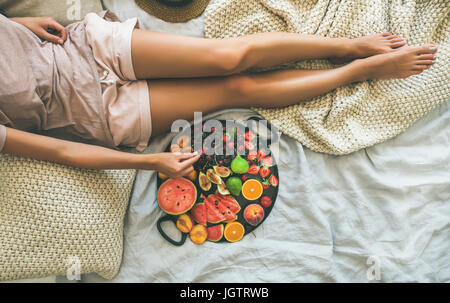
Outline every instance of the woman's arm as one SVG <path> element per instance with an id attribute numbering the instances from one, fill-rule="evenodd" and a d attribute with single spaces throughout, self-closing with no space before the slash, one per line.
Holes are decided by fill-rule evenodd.
<path id="1" fill-rule="evenodd" d="M 185 154 L 181 153 L 136 154 L 128 153 L 97 146 L 67 141 L 25 132 L 10 128 L 6 128 L 7 133 L 6 137 L 6 141 L 2 152 L 40 160 L 44 160 L 75 167 L 93 169 L 134 169 L 157 170 L 173 178 L 188 175 L 193 169 L 193 164 L 198 160 L 199 156 L 194 153 Z"/>

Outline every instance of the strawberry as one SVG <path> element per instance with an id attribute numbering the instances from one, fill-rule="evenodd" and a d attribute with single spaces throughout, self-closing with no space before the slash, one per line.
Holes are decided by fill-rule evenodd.
<path id="1" fill-rule="evenodd" d="M 245 144 L 245 148 L 248 150 L 254 150 L 254 146 L 255 147 L 253 142 L 249 141 L 245 141 L 244 144 Z"/>
<path id="2" fill-rule="evenodd" d="M 247 159 L 248 157 L 248 160 L 252 161 L 256 159 L 257 157 L 257 152 L 255 150 L 251 150 L 249 153 Z"/>
<path id="3" fill-rule="evenodd" d="M 272 166 L 273 164 L 273 160 L 271 156 L 265 156 L 267 157 L 263 157 L 261 160 L 261 165 L 266 166 Z"/>
<path id="4" fill-rule="evenodd" d="M 244 183 L 248 178 L 246 175 L 242 175 L 241 179 Z"/>
<path id="5" fill-rule="evenodd" d="M 259 171 L 260 170 L 258 165 L 252 164 L 254 165 L 250 165 L 248 172 L 250 174 L 257 175 Z"/>
<path id="6" fill-rule="evenodd" d="M 270 173 L 270 169 L 266 166 L 264 166 L 260 168 L 259 173 L 262 178 L 266 178 Z"/>
<path id="7" fill-rule="evenodd" d="M 227 143 L 227 148 L 231 149 L 229 150 L 234 149 L 234 142 L 230 141 L 228 142 Z"/>
<path id="8" fill-rule="evenodd" d="M 274 174 L 272 174 L 269 180 L 270 184 L 271 185 L 275 187 L 278 186 L 278 180 Z"/>
<path id="9" fill-rule="evenodd" d="M 266 189 L 270 188 L 270 185 L 266 184 L 263 185 L 263 190 L 268 190 Z"/>
<path id="10" fill-rule="evenodd" d="M 258 150 L 257 155 L 257 160 L 259 161 L 266 156 L 266 154 L 264 150 Z"/>
<path id="11" fill-rule="evenodd" d="M 255 137 L 255 134 L 251 131 L 247 131 L 244 136 L 245 136 L 245 140 L 249 141 L 253 141 Z"/>
<path id="12" fill-rule="evenodd" d="M 260 202 L 263 207 L 267 207 L 266 208 L 271 206 L 272 205 L 272 201 L 270 197 L 268 196 L 264 196 L 262 197 Z"/>

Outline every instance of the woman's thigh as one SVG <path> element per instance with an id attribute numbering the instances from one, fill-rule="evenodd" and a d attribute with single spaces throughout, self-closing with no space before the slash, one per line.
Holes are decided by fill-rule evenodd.
<path id="1" fill-rule="evenodd" d="M 152 136 L 156 136 L 163 133 L 170 131 L 172 123 L 180 118 L 189 121 L 193 120 L 195 112 L 200 112 L 204 115 L 208 113 L 212 112 L 233 106 L 239 97 L 233 95 L 233 90 L 232 86 L 235 76 L 231 77 L 222 77 L 187 79 L 166 79 L 148 80 L 149 97 L 151 110 L 152 130 Z"/>
<path id="2" fill-rule="evenodd" d="M 245 46 L 239 39 L 230 39 L 224 40 L 199 38 L 135 29 L 132 38 L 132 56 L 135 73 L 138 79 L 182 78 L 189 78 L 213 76 L 219 76 L 231 74 L 242 58 Z"/>

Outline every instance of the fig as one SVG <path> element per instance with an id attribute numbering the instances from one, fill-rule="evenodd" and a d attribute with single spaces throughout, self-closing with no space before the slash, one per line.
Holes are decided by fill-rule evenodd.
<path id="1" fill-rule="evenodd" d="M 207 178 L 213 183 L 218 184 L 222 184 L 223 182 L 220 176 L 219 176 L 215 173 L 213 169 L 208 169 L 206 173 Z"/>
<path id="2" fill-rule="evenodd" d="M 213 168 L 216 174 L 221 177 L 227 177 L 231 174 L 231 170 L 229 168 L 222 166 L 214 166 Z"/>
<path id="3" fill-rule="evenodd" d="M 220 194 L 225 195 L 230 195 L 230 191 L 229 191 L 224 183 L 217 185 L 218 191 Z"/>
<path id="4" fill-rule="evenodd" d="M 209 191 L 211 187 L 211 183 L 209 179 L 207 177 L 203 172 L 200 172 L 198 177 L 198 181 L 200 186 L 203 191 Z"/>

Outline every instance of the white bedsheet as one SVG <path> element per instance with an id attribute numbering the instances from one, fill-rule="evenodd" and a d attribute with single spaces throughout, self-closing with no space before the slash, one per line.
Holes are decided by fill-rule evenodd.
<path id="1" fill-rule="evenodd" d="M 155 223 L 161 214 L 156 202 L 156 178 L 153 172 L 143 171 L 138 174 L 125 224 L 123 267 L 113 282 L 365 282 L 369 281 L 367 271 L 378 263 L 381 282 L 450 282 L 450 106 L 447 102 L 417 122 L 404 133 L 391 140 L 346 156 L 337 157 L 312 152 L 288 137 L 282 135 L 280 149 L 280 186 L 279 197 L 271 214 L 260 228 L 236 244 L 217 244 L 208 242 L 201 246 L 194 245 L 188 239 L 183 247 L 173 247 L 158 234 Z M 202 25 L 201 18 L 191 21 L 188 25 L 168 24 L 138 11 L 133 0 L 121 1 L 104 1 L 121 19 L 139 15 L 142 27 L 156 30 L 201 36 Z M 171 138 L 154 139 L 147 152 L 161 151 Z M 223 112 L 222 118 L 244 117 L 252 112 L 245 110 Z M 107 281 L 94 274 L 83 276 L 83 282 L 102 282 Z M 369 260 L 380 261 L 375 264 Z"/>

